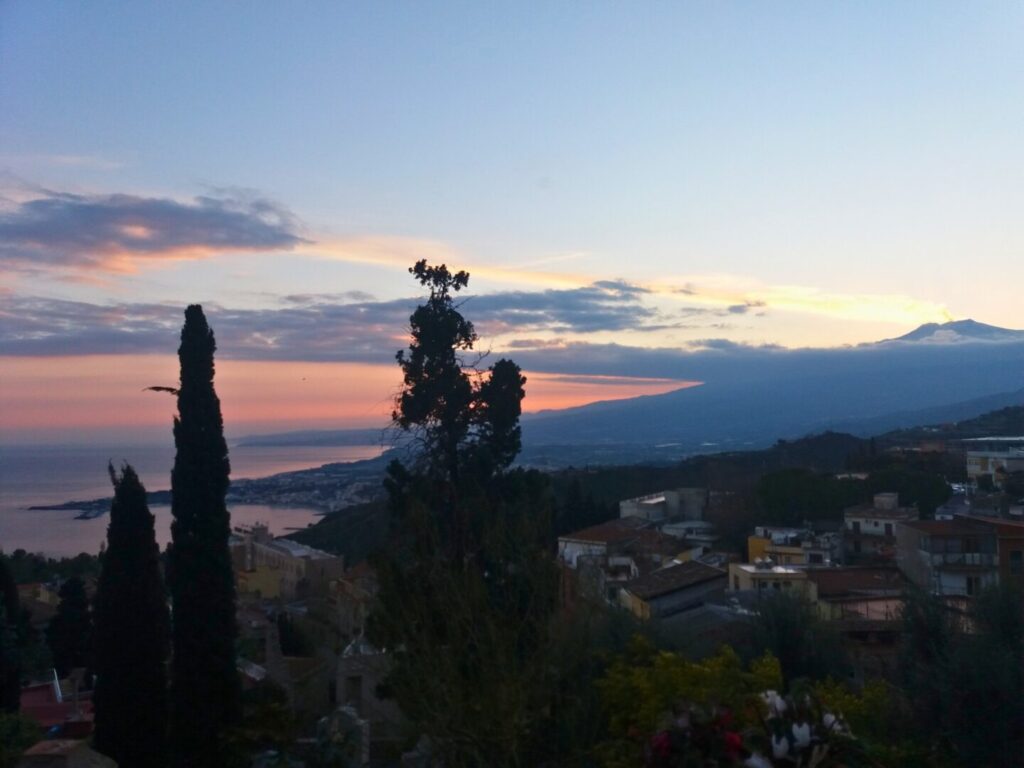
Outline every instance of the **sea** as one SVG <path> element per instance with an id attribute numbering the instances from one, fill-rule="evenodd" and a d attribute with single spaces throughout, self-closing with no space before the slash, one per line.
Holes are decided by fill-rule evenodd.
<path id="1" fill-rule="evenodd" d="M 98 552 L 106 536 L 109 515 L 79 521 L 74 510 L 28 510 L 32 506 L 58 504 L 70 501 L 83 501 L 113 496 L 107 466 L 111 461 L 116 468 L 126 461 L 134 467 L 148 491 L 168 490 L 174 455 L 173 445 L 100 446 L 74 445 L 7 445 L 0 445 L 0 550 L 9 553 L 19 548 L 56 557 Z M 350 462 L 373 458 L 383 452 L 381 445 L 356 445 L 348 446 L 242 446 L 228 447 L 233 479 L 262 477 L 339 462 Z M 232 526 L 267 523 L 272 533 L 280 535 L 315 522 L 322 512 L 308 508 L 229 503 Z M 169 505 L 153 505 L 157 540 L 162 549 L 169 540 L 171 518 Z"/>

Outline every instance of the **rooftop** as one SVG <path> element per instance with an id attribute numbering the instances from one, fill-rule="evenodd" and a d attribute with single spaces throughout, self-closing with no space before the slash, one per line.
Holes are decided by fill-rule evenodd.
<path id="1" fill-rule="evenodd" d="M 782 565 L 775 565 L 767 566 L 757 563 L 736 563 L 735 566 L 739 569 L 749 573 L 773 574 L 778 575 L 797 575 L 806 574 L 806 569 L 792 566 Z"/>
<path id="2" fill-rule="evenodd" d="M 989 525 L 976 519 L 966 519 L 962 517 L 958 517 L 951 520 L 923 520 L 905 521 L 903 525 L 930 535 L 954 535 L 974 533 L 982 533 L 993 530 Z"/>
<path id="3" fill-rule="evenodd" d="M 871 504 L 863 504 L 846 508 L 844 511 L 844 518 L 849 517 L 861 517 L 870 519 L 903 520 L 912 520 L 917 518 L 919 514 L 918 509 L 911 507 L 898 507 L 891 509 L 880 509 Z"/>
<path id="4" fill-rule="evenodd" d="M 863 566 L 865 567 L 848 567 L 811 569 L 807 571 L 808 579 L 816 583 L 819 597 L 838 597 L 856 593 L 902 590 L 906 583 L 905 579 L 897 569 L 891 568 Z"/>
<path id="5" fill-rule="evenodd" d="M 682 564 L 670 566 L 653 572 L 627 583 L 623 588 L 643 600 L 647 600 L 720 578 L 726 580 L 726 571 L 697 561 L 690 561 Z"/>
<path id="6" fill-rule="evenodd" d="M 335 558 L 336 556 L 326 552 L 310 547 L 289 539 L 279 538 L 261 545 L 284 552 L 295 558 L 320 559 L 324 559 Z"/>
<path id="7" fill-rule="evenodd" d="M 634 517 L 617 518 L 561 536 L 559 540 L 609 544 L 607 543 L 626 541 L 634 538 L 641 529 L 649 528 L 650 524 L 646 519 Z"/>

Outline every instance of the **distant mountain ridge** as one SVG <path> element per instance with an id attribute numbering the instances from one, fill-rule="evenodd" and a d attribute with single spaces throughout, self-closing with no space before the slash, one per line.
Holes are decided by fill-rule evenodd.
<path id="1" fill-rule="evenodd" d="M 943 323 L 930 323 L 922 325 L 909 333 L 888 341 L 904 342 L 959 343 L 981 341 L 995 342 L 1018 341 L 1024 340 L 1024 331 L 1001 328 L 968 319 Z"/>
<path id="2" fill-rule="evenodd" d="M 608 401 L 523 418 L 524 442 L 527 446 L 553 443 L 654 445 L 675 442 L 693 453 L 765 447 L 778 438 L 791 439 L 833 428 L 865 435 L 937 421 L 959 420 L 997 408 L 1024 403 L 1024 332 L 998 328 L 973 321 L 925 325 L 900 338 L 845 348 L 785 350 L 744 346 L 697 357 L 692 378 L 705 381 L 701 386 L 626 400 Z"/>
<path id="3" fill-rule="evenodd" d="M 524 460 L 543 466 L 570 463 L 614 463 L 619 460 L 666 460 L 689 454 L 754 449 L 771 445 L 778 439 L 794 439 L 832 429 L 867 436 L 923 425 L 959 421 L 1001 408 L 1024 404 L 1024 333 L 967 320 L 941 324 L 926 324 L 899 338 L 851 347 L 794 350 L 736 345 L 682 357 L 678 379 L 701 380 L 704 384 L 657 395 L 598 402 L 573 408 L 523 415 Z M 312 445 L 387 444 L 397 436 L 390 429 L 299 432 L 241 438 L 244 445 Z"/>

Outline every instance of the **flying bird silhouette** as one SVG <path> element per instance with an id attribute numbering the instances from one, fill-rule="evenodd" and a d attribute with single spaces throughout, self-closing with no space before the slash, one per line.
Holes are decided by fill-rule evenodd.
<path id="1" fill-rule="evenodd" d="M 146 391 L 165 392 L 169 394 L 176 395 L 180 394 L 178 388 L 163 386 L 150 386 L 142 389 L 142 391 Z"/>

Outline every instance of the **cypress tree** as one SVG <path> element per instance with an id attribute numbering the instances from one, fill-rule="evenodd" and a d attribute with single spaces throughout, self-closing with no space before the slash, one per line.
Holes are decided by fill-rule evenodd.
<path id="1" fill-rule="evenodd" d="M 106 550 L 99 579 L 95 612 L 96 651 L 95 722 L 95 747 L 122 765 L 134 768 L 166 765 L 167 678 L 165 665 L 168 657 L 170 622 L 165 590 L 160 571 L 159 551 L 154 532 L 154 518 L 147 505 L 146 491 L 133 468 L 126 464 L 118 479 L 111 465 L 109 469 L 115 492 L 111 508 Z"/>
<path id="2" fill-rule="evenodd" d="M 84 583 L 79 577 L 71 577 L 64 582 L 59 591 L 60 600 L 57 610 L 46 631 L 46 638 L 52 655 L 54 667 L 60 676 L 65 676 L 74 668 L 92 668 L 93 631 L 92 616 Z"/>
<path id="3" fill-rule="evenodd" d="M 17 624 L 21 609 L 16 585 L 4 558 L 0 557 L 0 712 L 17 712 L 20 707 L 20 653 L 17 629 Z"/>
<path id="4" fill-rule="evenodd" d="M 235 589 L 228 545 L 230 522 L 225 500 L 230 470 L 219 400 L 213 387 L 215 338 L 199 305 L 187 307 L 179 351 L 181 373 L 174 433 L 177 452 L 172 473 L 172 543 L 169 550 L 168 577 L 173 606 L 170 734 L 173 763 L 194 768 L 225 765 L 224 746 L 226 730 L 241 719 L 240 684 L 235 664 Z"/>

